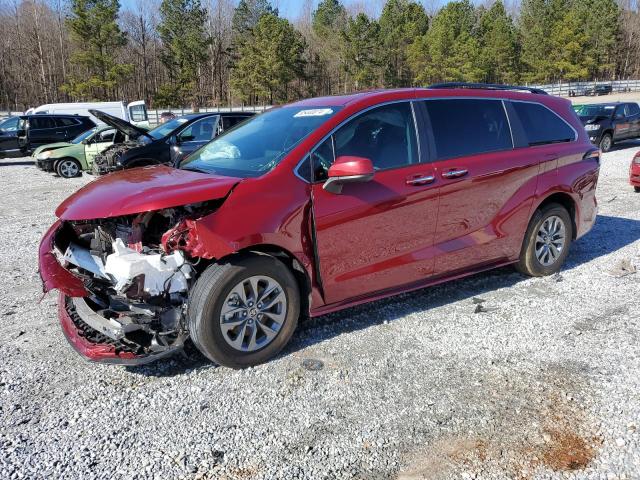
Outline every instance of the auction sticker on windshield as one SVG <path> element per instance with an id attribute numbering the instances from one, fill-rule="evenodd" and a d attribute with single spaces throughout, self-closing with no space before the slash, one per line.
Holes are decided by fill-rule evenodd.
<path id="1" fill-rule="evenodd" d="M 333 110 L 329 108 L 324 108 L 320 109 L 314 109 L 302 110 L 298 112 L 293 116 L 296 118 L 302 117 L 319 116 L 323 116 L 332 114 Z"/>

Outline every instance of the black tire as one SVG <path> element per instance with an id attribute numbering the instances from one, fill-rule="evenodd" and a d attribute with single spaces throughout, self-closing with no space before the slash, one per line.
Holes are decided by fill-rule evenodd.
<path id="1" fill-rule="evenodd" d="M 634 186 L 634 190 L 636 193 L 640 193 L 640 186 Z"/>
<path id="2" fill-rule="evenodd" d="M 554 203 L 550 203 L 541 208 L 536 211 L 531 220 L 526 232 L 521 251 L 519 260 L 515 268 L 524 275 L 538 277 L 551 275 L 557 273 L 561 268 L 568 254 L 573 236 L 573 222 L 567 210 L 561 205 Z M 565 243 L 560 254 L 554 262 L 550 265 L 545 266 L 537 257 L 535 251 L 537 235 L 546 219 L 553 216 L 559 217 L 562 221 L 565 229 Z"/>
<path id="3" fill-rule="evenodd" d="M 80 163 L 76 159 L 70 158 L 62 158 L 56 162 L 55 167 L 55 171 L 57 175 L 63 178 L 72 178 L 77 177 L 81 175 L 82 169 Z"/>
<path id="4" fill-rule="evenodd" d="M 599 147 L 602 152 L 606 152 L 610 151 L 613 146 L 613 139 L 611 134 L 609 133 L 604 133 L 600 141 Z"/>
<path id="5" fill-rule="evenodd" d="M 279 260 L 271 256 L 254 254 L 230 259 L 223 263 L 212 264 L 203 272 L 191 291 L 187 316 L 188 326 L 191 338 L 196 347 L 210 360 L 220 365 L 232 368 L 243 368 L 263 363 L 278 354 L 289 341 L 296 328 L 300 311 L 300 294 L 297 283 L 291 271 Z M 224 301 L 234 287 L 243 280 L 256 275 L 266 275 L 278 282 L 284 291 L 287 302 L 287 309 L 284 322 L 276 336 L 262 348 L 249 352 L 239 350 L 231 346 L 224 337 L 220 323 L 220 317 Z"/>

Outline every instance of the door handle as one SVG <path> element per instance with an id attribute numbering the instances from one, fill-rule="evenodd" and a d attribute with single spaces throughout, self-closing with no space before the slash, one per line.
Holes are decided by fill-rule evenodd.
<path id="1" fill-rule="evenodd" d="M 431 175 L 419 175 L 414 177 L 410 177 L 406 179 L 406 183 L 407 185 L 416 186 L 426 185 L 434 182 L 435 180 L 435 176 Z"/>
<path id="2" fill-rule="evenodd" d="M 449 179 L 458 178 L 467 175 L 468 171 L 469 170 L 463 169 L 454 169 L 442 173 L 442 177 Z"/>

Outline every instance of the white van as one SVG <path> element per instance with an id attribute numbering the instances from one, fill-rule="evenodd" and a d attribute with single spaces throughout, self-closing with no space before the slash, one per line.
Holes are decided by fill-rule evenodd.
<path id="1" fill-rule="evenodd" d="M 86 102 L 45 104 L 35 108 L 29 109 L 25 114 L 73 114 L 89 116 L 92 120 L 98 124 L 103 124 L 101 121 L 89 113 L 90 109 L 98 110 L 109 114 L 115 117 L 120 118 L 137 126 L 145 128 L 150 128 L 145 101 L 141 100 L 126 104 L 123 102 Z"/>

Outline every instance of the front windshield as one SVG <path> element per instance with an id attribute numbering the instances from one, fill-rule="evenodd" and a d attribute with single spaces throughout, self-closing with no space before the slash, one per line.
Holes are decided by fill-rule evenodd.
<path id="1" fill-rule="evenodd" d="M 73 139 L 72 139 L 70 143 L 74 144 L 78 144 L 89 137 L 94 133 L 96 132 L 97 128 L 97 127 L 86 131 Z"/>
<path id="2" fill-rule="evenodd" d="M 596 105 L 577 105 L 573 106 L 574 109 L 579 116 L 584 117 L 609 116 L 612 114 L 615 107 L 614 105 Z"/>
<path id="3" fill-rule="evenodd" d="M 19 117 L 10 117 L 0 122 L 0 130 L 7 131 L 15 131 L 18 129 Z"/>
<path id="4" fill-rule="evenodd" d="M 235 128 L 218 137 L 190 156 L 181 164 L 180 168 L 243 178 L 260 176 L 273 168 L 303 139 L 335 114 L 340 109 L 336 107 L 318 107 L 314 108 L 292 107 L 283 107 L 270 110 L 252 118 Z"/>
<path id="5" fill-rule="evenodd" d="M 189 120 L 186 118 L 182 117 L 180 118 L 173 119 L 155 128 L 148 131 L 147 133 L 155 139 L 161 139 L 165 137 L 181 125 Z"/>

